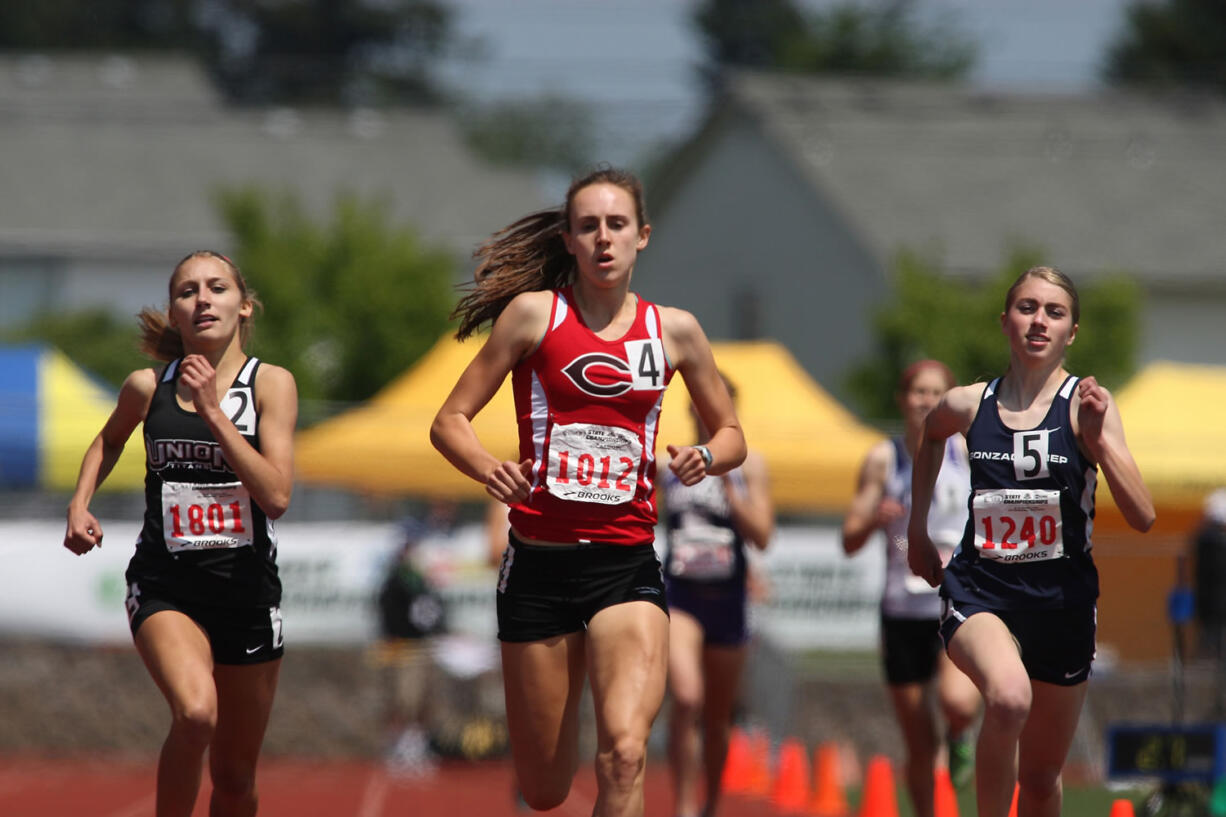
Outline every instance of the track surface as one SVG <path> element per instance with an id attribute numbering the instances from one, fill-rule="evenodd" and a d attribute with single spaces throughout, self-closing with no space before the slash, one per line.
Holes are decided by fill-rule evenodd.
<path id="1" fill-rule="evenodd" d="M 381 765 L 349 761 L 325 761 L 272 758 L 261 762 L 259 782 L 261 795 L 260 817 L 524 817 L 534 814 L 589 817 L 596 792 L 592 771 L 581 769 L 566 803 L 550 812 L 533 812 L 515 807 L 510 770 L 506 761 L 444 764 L 434 776 L 426 780 L 403 778 L 388 774 Z M 7 817 L 154 817 L 154 763 L 147 761 L 89 759 L 54 760 L 0 757 L 0 815 Z M 652 817 L 670 815 L 671 796 L 665 767 L 651 766 L 646 779 L 646 813 Z M 774 817 L 777 813 L 766 800 L 729 796 L 720 817 Z M 192 817 L 207 817 L 209 785 L 206 779 Z"/>

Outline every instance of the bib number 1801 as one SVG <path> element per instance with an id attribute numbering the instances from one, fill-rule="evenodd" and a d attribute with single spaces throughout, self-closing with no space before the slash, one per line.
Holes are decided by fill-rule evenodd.
<path id="1" fill-rule="evenodd" d="M 177 483 L 163 482 L 162 491 L 163 530 L 167 547 L 171 552 L 191 550 L 236 548 L 253 545 L 253 527 L 252 506 L 249 494 L 240 483 L 214 484 Z"/>
<path id="2" fill-rule="evenodd" d="M 200 536 L 208 532 L 216 534 L 227 533 L 245 533 L 246 529 L 243 524 L 242 506 L 237 502 L 231 502 L 227 507 L 217 503 L 212 503 L 206 506 L 195 504 L 185 506 L 173 505 L 168 510 L 173 523 L 171 535 L 176 538 L 181 538 L 185 535 L 184 525 L 186 521 L 187 531 L 194 536 Z"/>

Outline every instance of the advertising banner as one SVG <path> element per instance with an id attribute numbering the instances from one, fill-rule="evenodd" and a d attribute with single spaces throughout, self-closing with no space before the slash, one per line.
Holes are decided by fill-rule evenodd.
<path id="1" fill-rule="evenodd" d="M 123 602 L 126 590 L 124 574 L 140 526 L 134 521 L 101 520 L 105 534 L 104 546 L 80 557 L 62 548 L 63 528 L 61 521 L 0 521 L 0 558 L 7 567 L 0 575 L 0 634 L 104 644 L 130 643 Z M 877 609 L 884 569 L 881 543 L 871 542 L 853 558 L 843 556 L 837 528 L 828 526 L 781 526 L 767 553 L 753 555 L 754 587 L 751 620 L 755 630 L 784 649 L 872 649 L 877 639 Z M 395 523 L 279 523 L 278 562 L 284 589 L 282 608 L 287 645 L 369 643 L 380 636 L 375 600 L 381 583 L 403 548 L 402 528 Z M 466 524 L 447 534 L 424 535 L 411 554 L 414 562 L 444 599 L 450 632 L 493 639 L 496 634 L 494 606 L 495 568 L 487 563 L 483 527 Z"/>

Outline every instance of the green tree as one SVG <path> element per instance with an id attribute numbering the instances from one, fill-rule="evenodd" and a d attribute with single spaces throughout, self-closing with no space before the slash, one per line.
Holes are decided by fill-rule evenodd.
<path id="1" fill-rule="evenodd" d="M 1226 94 L 1226 4 L 1218 0 L 1174 0 L 1138 2 L 1134 0 L 1127 8 L 1125 25 L 1121 34 L 1109 48 L 1104 69 L 1104 77 L 1111 83 L 1198 88 Z"/>
<path id="2" fill-rule="evenodd" d="M 48 0 L 10 0 L 0 4 L 0 47 L 7 50 L 24 49 L 50 50 L 61 49 L 158 49 L 181 48 L 192 44 L 194 37 L 192 14 L 193 0 Z"/>
<path id="3" fill-rule="evenodd" d="M 872 318 L 876 336 L 872 357 L 851 368 L 847 378 L 848 391 L 862 416 L 882 420 L 899 416 L 894 396 L 899 377 L 906 366 L 920 358 L 935 358 L 948 364 L 960 383 L 977 382 L 1002 374 L 1008 364 L 1008 349 L 997 318 L 1003 310 L 1005 293 L 1023 271 L 1038 264 L 1040 253 L 1029 248 L 1014 250 L 995 274 L 975 284 L 944 274 L 939 265 L 912 252 L 901 252 L 894 266 L 894 300 L 882 306 Z M 1075 373 L 1092 374 L 1108 388 L 1118 388 L 1135 371 L 1140 319 L 1140 289 L 1125 275 L 1113 274 L 1078 283 L 1082 328 L 1067 355 L 1067 367 Z"/>
<path id="4" fill-rule="evenodd" d="M 974 62 L 976 47 L 945 18 L 926 25 L 916 17 L 914 0 L 893 0 L 873 8 L 850 0 L 821 11 L 804 10 L 792 0 L 705 0 L 695 9 L 694 22 L 704 36 L 709 59 L 718 67 L 748 67 L 803 73 L 829 73 L 924 77 L 946 79 L 964 76 Z"/>
<path id="5" fill-rule="evenodd" d="M 13 0 L 0 4 L 0 49 L 69 50 L 73 49 L 190 50 L 200 57 L 231 98 L 246 102 L 370 104 L 433 101 L 439 96 L 430 70 L 432 61 L 452 45 L 452 9 L 440 0 L 112 0 Z"/>
<path id="6" fill-rule="evenodd" d="M 46 313 L 34 317 L 23 325 L 7 330 L 1 336 L 6 343 L 33 343 L 46 344 L 56 347 L 81 367 L 113 388 L 117 388 L 131 371 L 148 365 L 148 360 L 138 351 L 139 337 L 135 318 L 121 319 L 105 309 L 90 309 L 68 312 Z"/>
<path id="7" fill-rule="evenodd" d="M 271 195 L 251 187 L 219 193 L 220 210 L 236 242 L 235 260 L 244 270 L 266 309 L 256 319 L 252 351 L 291 370 L 295 375 L 303 405 L 303 424 L 321 419 L 328 401 L 358 401 L 366 399 L 416 361 L 446 330 L 455 295 L 456 261 L 448 252 L 425 245 L 412 228 L 390 225 L 385 203 L 341 196 L 329 224 L 315 223 L 291 195 Z"/>
<path id="8" fill-rule="evenodd" d="M 589 165 L 597 141 L 590 108 L 577 100 L 555 94 L 547 94 L 538 98 L 485 105 L 468 105 L 460 108 L 458 118 L 461 129 L 470 148 L 494 164 L 527 167 L 544 167 L 575 175 Z"/>

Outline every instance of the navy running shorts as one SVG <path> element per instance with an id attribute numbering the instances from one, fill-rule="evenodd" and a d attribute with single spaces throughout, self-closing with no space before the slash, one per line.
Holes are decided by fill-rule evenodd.
<path id="1" fill-rule="evenodd" d="M 178 601 L 170 594 L 155 586 L 133 581 L 129 586 L 125 603 L 128 613 L 131 632 L 135 636 L 141 625 L 151 616 L 161 611 L 172 610 L 187 616 L 203 629 L 210 642 L 214 663 L 224 665 L 252 665 L 276 660 L 283 656 L 282 617 L 279 606 L 223 607 Z"/>
<path id="2" fill-rule="evenodd" d="M 694 617 L 703 629 L 704 646 L 727 647 L 741 646 L 748 641 L 748 632 L 746 610 L 746 593 L 743 580 L 731 585 L 725 582 L 715 583 L 671 579 L 666 581 L 668 605 L 670 609 L 682 611 Z"/>
<path id="3" fill-rule="evenodd" d="M 892 617 L 882 614 L 880 625 L 880 638 L 883 668 L 887 683 L 891 685 L 926 683 L 935 676 L 938 661 L 942 646 L 940 635 L 940 623 L 938 619 L 912 619 Z"/>
<path id="4" fill-rule="evenodd" d="M 533 545 L 522 543 L 512 535 L 500 565 L 496 599 L 499 641 L 526 642 L 542 640 L 584 630 L 596 613 L 608 607 L 632 601 L 646 601 L 668 611 L 660 563 L 652 544 L 627 546 L 602 543 L 587 543 L 571 545 Z"/>
<path id="5" fill-rule="evenodd" d="M 1023 663 L 1030 679 L 1062 686 L 1074 686 L 1088 680 L 1095 653 L 1096 621 L 1096 606 L 1041 610 L 995 610 L 984 606 L 944 599 L 941 626 L 941 636 L 947 648 L 956 631 L 966 619 L 977 613 L 992 613 L 1003 621 L 1017 643 Z"/>

